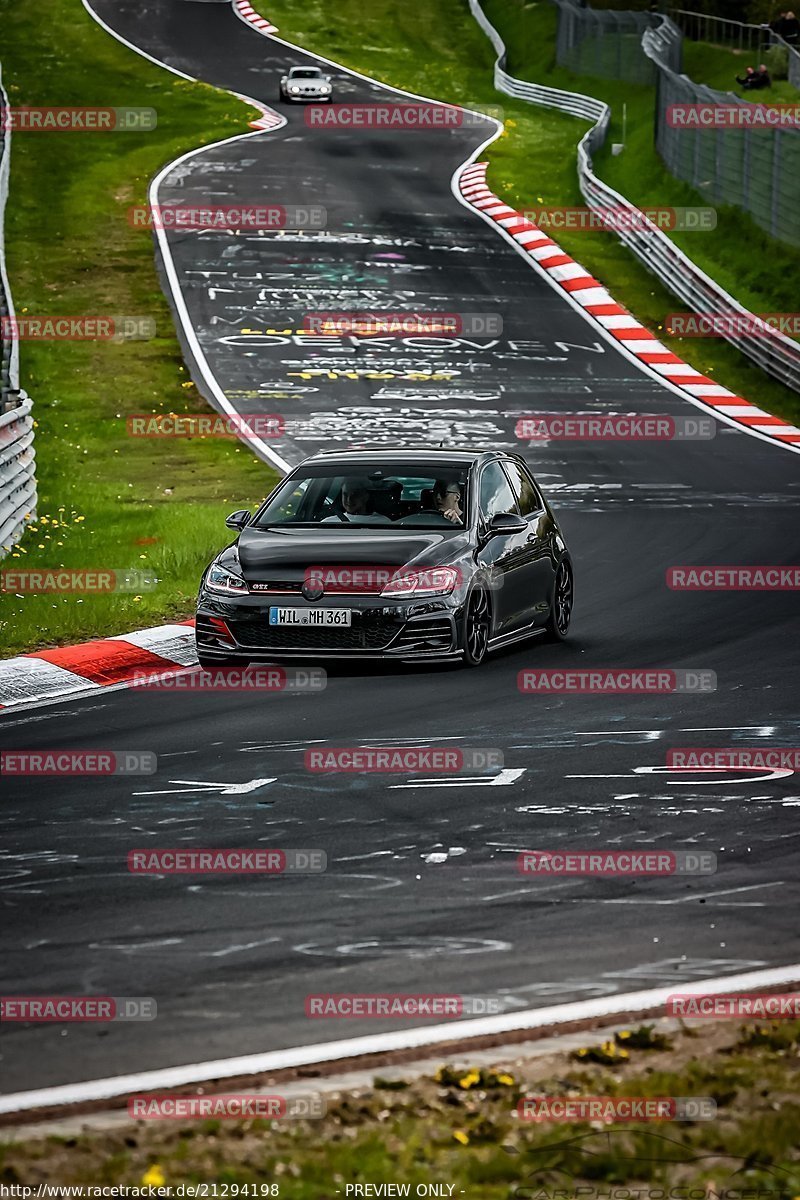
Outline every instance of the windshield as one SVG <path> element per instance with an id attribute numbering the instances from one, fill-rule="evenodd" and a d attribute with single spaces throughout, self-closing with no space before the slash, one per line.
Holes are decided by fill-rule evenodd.
<path id="1" fill-rule="evenodd" d="M 301 78 L 316 79 L 322 77 L 322 73 L 319 69 L 313 68 L 293 68 L 290 72 L 290 76 L 295 79 Z"/>
<path id="2" fill-rule="evenodd" d="M 258 528 L 298 525 L 337 528 L 382 526 L 388 528 L 464 528 L 467 510 L 469 464 L 425 464 L 361 463 L 355 470 L 345 473 L 339 466 L 334 474 L 330 466 L 319 464 L 302 469 L 287 478 L 273 497 L 256 516 L 251 526 Z"/>

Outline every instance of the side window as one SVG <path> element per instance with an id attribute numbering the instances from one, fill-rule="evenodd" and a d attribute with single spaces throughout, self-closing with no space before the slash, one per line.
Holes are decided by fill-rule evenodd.
<path id="1" fill-rule="evenodd" d="M 519 466 L 511 461 L 507 461 L 502 464 L 509 478 L 514 495 L 521 514 L 526 517 L 540 511 L 543 506 L 533 482 Z"/>
<path id="2" fill-rule="evenodd" d="M 287 489 L 277 502 L 274 502 L 270 512 L 271 519 L 277 519 L 284 521 L 299 519 L 301 506 L 312 479 L 303 479 L 292 489 Z"/>
<path id="3" fill-rule="evenodd" d="M 482 517 L 487 521 L 499 513 L 519 513 L 516 501 L 509 482 L 502 469 L 498 463 L 490 463 L 483 471 L 481 475 L 479 493 L 479 506 Z"/>

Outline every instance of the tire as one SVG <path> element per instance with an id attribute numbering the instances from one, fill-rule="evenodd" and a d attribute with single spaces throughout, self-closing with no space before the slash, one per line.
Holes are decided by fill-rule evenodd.
<path id="1" fill-rule="evenodd" d="M 563 558 L 558 566 L 554 583 L 551 611 L 545 626 L 548 640 L 558 642 L 562 642 L 567 638 L 574 604 L 574 575 L 571 564 L 568 558 Z"/>
<path id="2" fill-rule="evenodd" d="M 470 667 L 480 666 L 486 656 L 491 629 L 491 608 L 488 594 L 485 588 L 479 585 L 472 589 L 467 601 L 463 624 L 464 663 Z"/>

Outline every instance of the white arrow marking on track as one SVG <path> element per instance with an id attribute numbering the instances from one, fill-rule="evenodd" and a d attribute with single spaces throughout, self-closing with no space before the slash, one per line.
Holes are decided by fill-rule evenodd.
<path id="1" fill-rule="evenodd" d="M 404 788 L 436 787 L 489 786 L 506 786 L 514 784 L 525 772 L 527 768 L 503 769 L 494 777 L 464 777 L 455 779 L 451 777 L 437 777 L 399 784 L 391 785 L 391 789 Z"/>
<path id="2" fill-rule="evenodd" d="M 155 791 L 134 792 L 133 795 L 152 795 L 179 794 L 206 790 L 218 792 L 223 795 L 248 794 L 262 787 L 277 781 L 277 777 L 272 778 L 257 778 L 241 784 L 184 780 L 169 780 L 170 783 L 190 785 L 178 788 Z"/>

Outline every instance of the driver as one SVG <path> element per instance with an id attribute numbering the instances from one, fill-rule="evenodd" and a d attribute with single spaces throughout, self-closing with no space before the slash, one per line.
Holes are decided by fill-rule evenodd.
<path id="1" fill-rule="evenodd" d="M 389 518 L 383 514 L 369 512 L 370 489 L 366 480 L 351 478 L 343 482 L 340 493 L 341 513 L 325 517 L 321 523 L 344 522 L 355 521 L 359 523 L 389 523 Z"/>
<path id="2" fill-rule="evenodd" d="M 461 486 L 454 480 L 437 479 L 433 486 L 433 498 L 436 511 L 448 520 L 454 523 L 461 523 L 463 515 L 461 509 Z"/>

